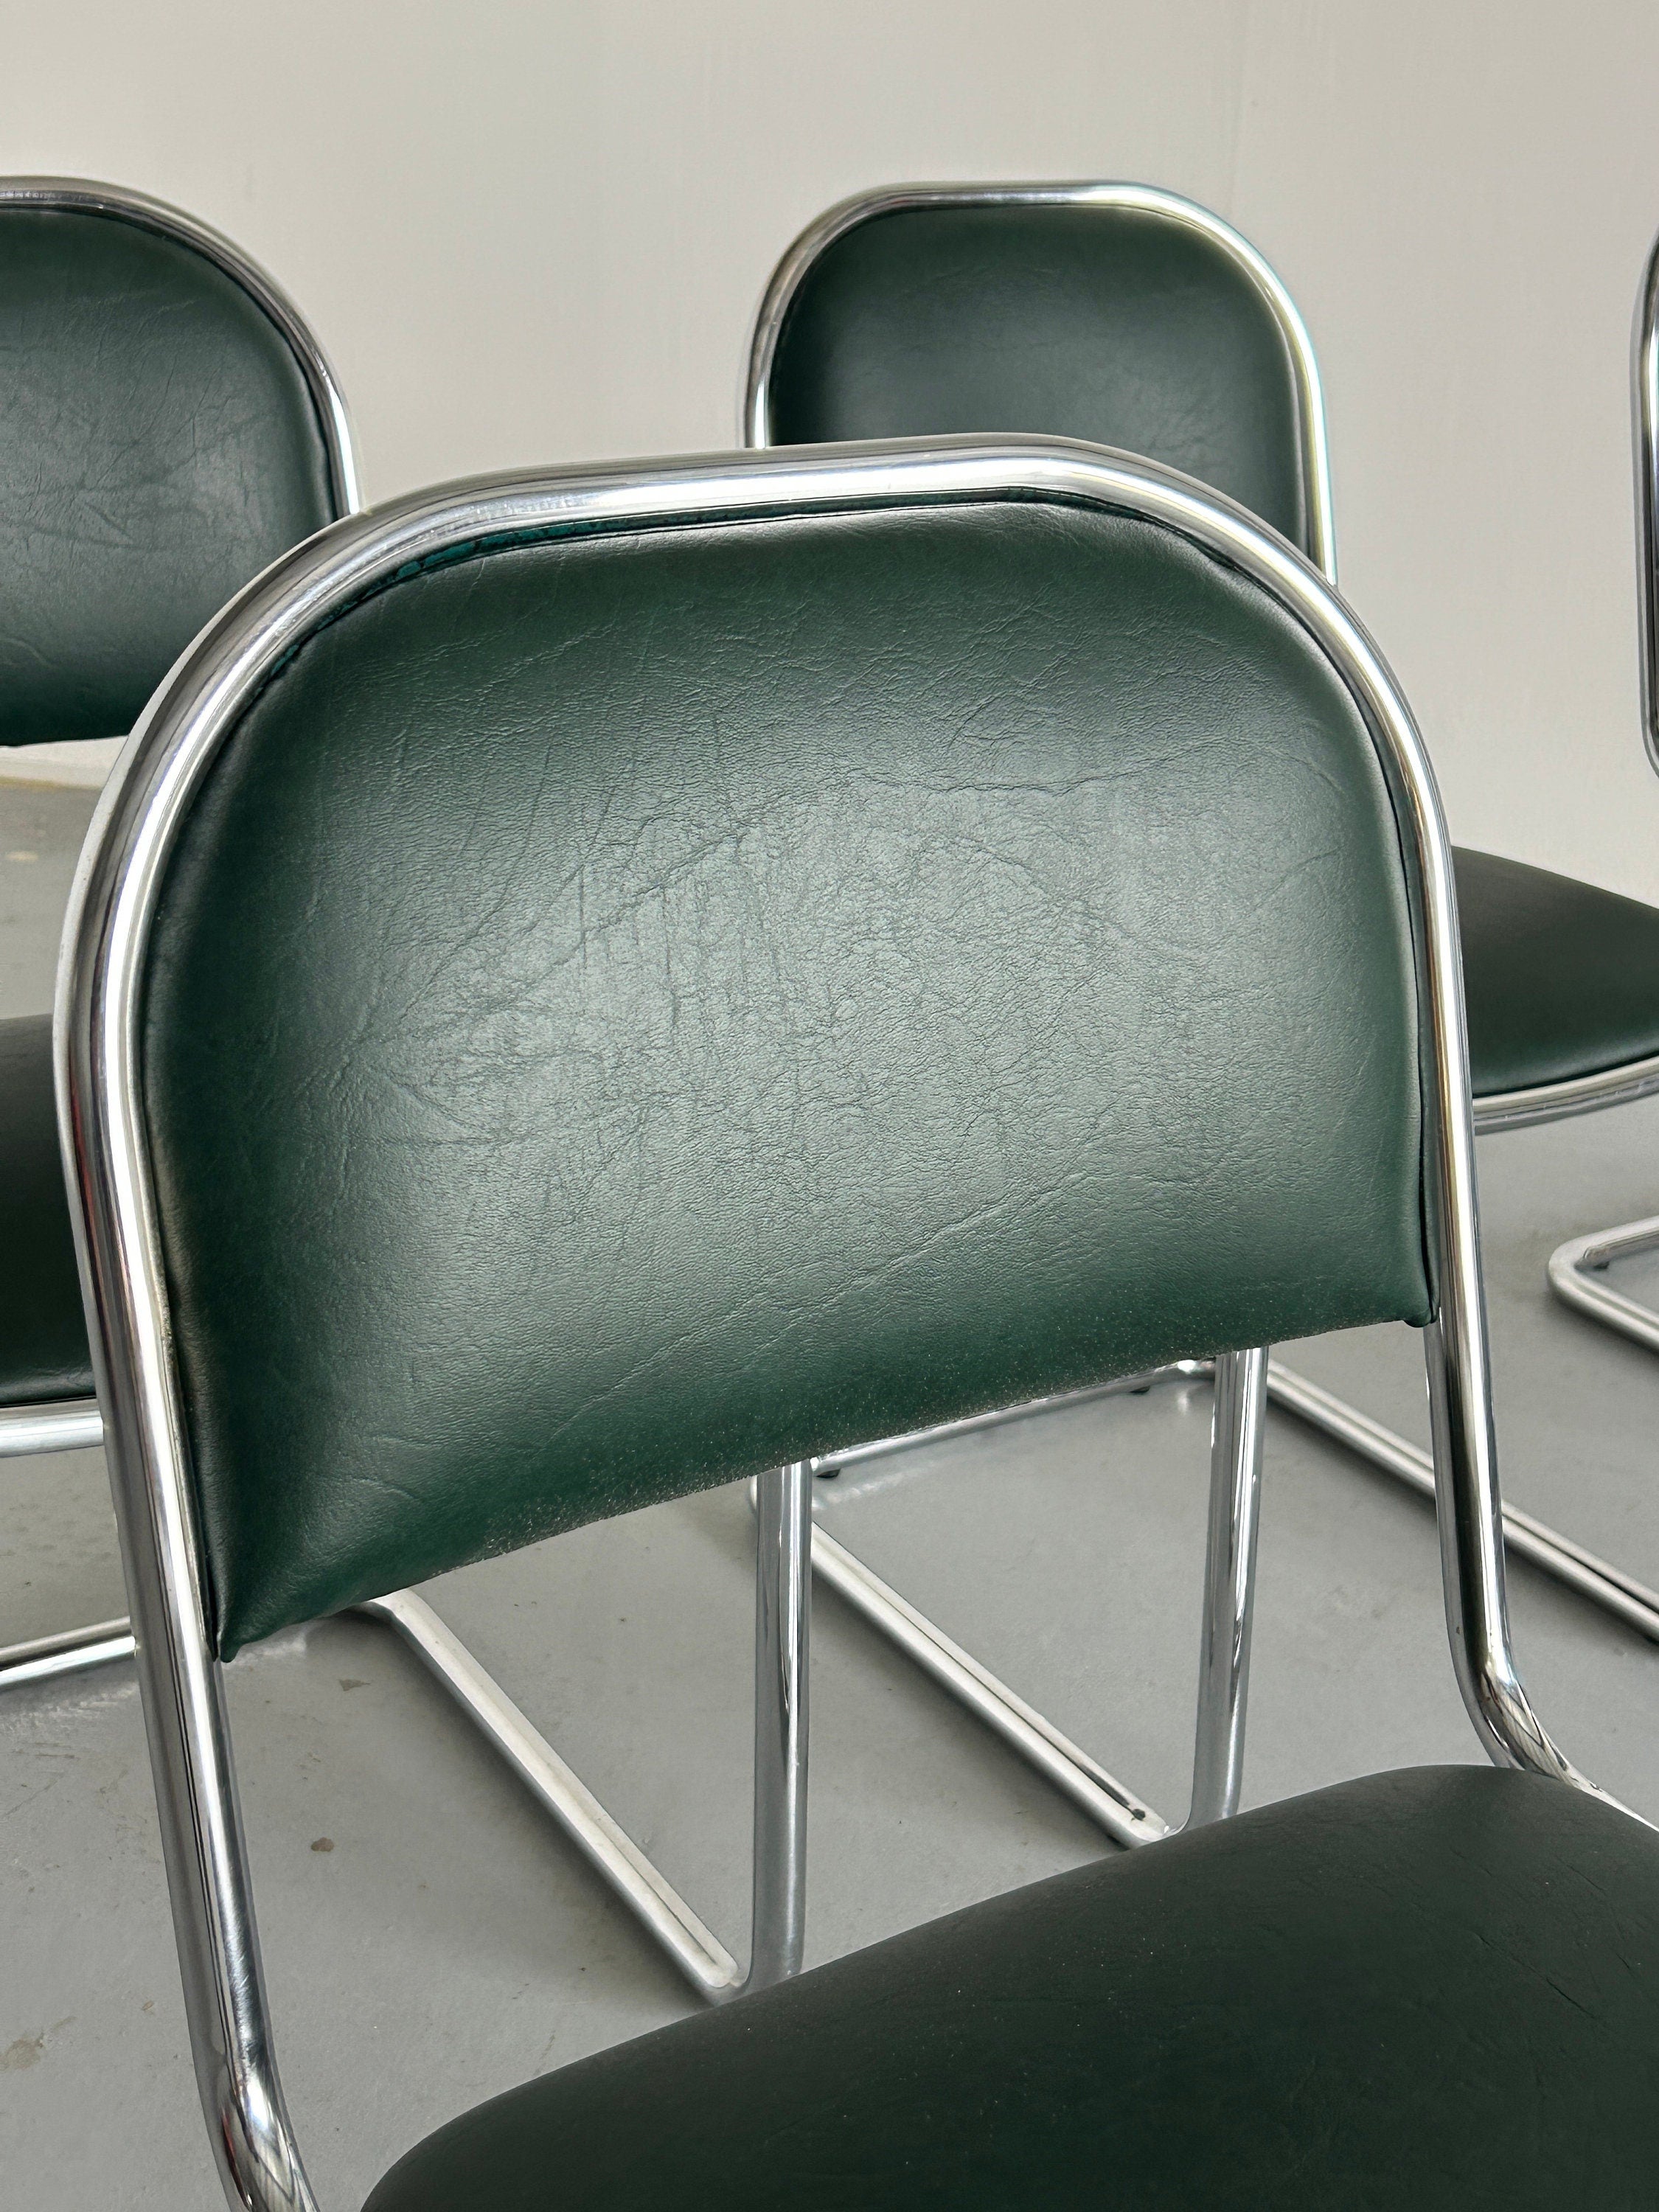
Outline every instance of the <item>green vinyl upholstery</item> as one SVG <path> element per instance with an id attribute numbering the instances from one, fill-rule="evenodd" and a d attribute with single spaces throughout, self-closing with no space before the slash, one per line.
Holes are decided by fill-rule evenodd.
<path id="1" fill-rule="evenodd" d="M 0 1020 L 0 1406 L 24 1405 L 90 1395 L 93 1383 L 80 1287 L 61 1166 L 54 1106 L 50 1018 L 42 1016 Z"/>
<path id="2" fill-rule="evenodd" d="M 833 239 L 801 276 L 783 321 L 766 386 L 772 444 L 1013 431 L 1076 437 L 1143 454 L 1190 474 L 1243 503 L 1305 551 L 1309 507 L 1291 361 L 1276 320 L 1252 280 L 1221 245 L 1158 209 L 969 202 L 873 213 Z M 1568 1080 L 1659 1054 L 1659 911 L 1526 864 L 1461 849 L 1455 856 L 1466 976 L 1472 1076 L 1476 1098 Z"/>
<path id="3" fill-rule="evenodd" d="M 182 648 L 217 608 L 279 554 L 337 517 L 326 446 L 310 390 L 286 336 L 236 280 L 192 244 L 116 209 L 56 208 L 0 198 L 0 745 L 123 735 Z M 48 1022 L 42 1018 L 0 1023 L 0 1407 L 90 1395 L 92 1373 L 56 1134 Z"/>
<path id="4" fill-rule="evenodd" d="M 0 201 L 0 744 L 125 734 L 171 663 L 211 614 L 277 555 L 334 519 L 326 448 L 309 389 L 287 339 L 259 304 L 197 247 L 119 215 Z"/>
<path id="5" fill-rule="evenodd" d="M 1472 1080 L 1477 1098 L 1547 1085 L 1659 1054 L 1659 911 L 1625 896 L 1512 860 L 1461 848 L 1455 854 L 1466 987 Z"/>
<path id="6" fill-rule="evenodd" d="M 1340 680 L 1298 626 L 1237 573 L 1151 522 L 1033 499 L 671 528 L 471 549 L 390 584 L 309 636 L 240 715 L 191 805 L 160 891 L 147 967 L 142 1073 L 174 1332 L 221 1650 L 494 1551 L 814 1452 L 1210 1351 L 1431 1310 L 1424 1254 L 1416 969 L 1397 825 L 1371 743 Z"/>
<path id="7" fill-rule="evenodd" d="M 1559 1784 L 1495 1770 L 1445 1768 L 1388 1773 L 1279 1804 L 1017 1891 L 526 2084 L 452 2121 L 403 2158 L 372 2191 L 364 2212 L 1552 2212 L 1565 2203 L 1629 2212 L 1650 2205 L 1659 2160 L 1659 1856 L 1651 1831 Z"/>
<path id="8" fill-rule="evenodd" d="M 1073 437 L 1147 456 L 1221 489 L 1304 548 L 1309 524 L 1293 362 L 1277 318 L 1254 280 L 1217 240 L 1154 210 L 1109 206 L 973 204 L 909 208 L 875 215 L 843 232 L 815 260 L 794 292 L 775 352 L 768 390 L 774 445 L 1002 431 Z"/>

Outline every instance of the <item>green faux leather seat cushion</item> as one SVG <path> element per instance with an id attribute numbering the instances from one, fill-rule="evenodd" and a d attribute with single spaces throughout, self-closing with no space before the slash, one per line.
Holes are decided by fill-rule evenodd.
<path id="1" fill-rule="evenodd" d="M 1659 909 L 1523 863 L 1461 848 L 1455 855 L 1467 998 L 1472 1080 L 1477 1099 L 1589 1074 L 1659 1054 Z"/>
<path id="2" fill-rule="evenodd" d="M 213 263 L 186 245 L 112 215 L 0 205 L 0 739 L 3 744 L 125 734 L 174 659 L 210 615 L 276 556 L 333 519 L 325 446 L 308 387 L 287 341 L 259 306 Z"/>
<path id="3" fill-rule="evenodd" d="M 1123 208 L 1003 205 L 920 208 L 881 214 L 860 222 L 827 246 L 799 283 L 780 334 L 769 382 L 772 444 L 1016 432 L 1078 438 L 1144 455 L 1191 475 L 1233 497 L 1306 550 L 1307 521 L 1293 368 L 1277 319 L 1249 276 L 1218 243 L 1165 215 Z"/>
<path id="4" fill-rule="evenodd" d="M 1644 2211 L 1654 2203 L 1659 2148 L 1659 1850 L 1651 1831 L 1559 1784 L 1494 1770 L 1446 1768 L 1384 1774 L 1291 1801 L 1018 1891 L 534 2081 L 451 2122 L 402 2160 L 371 2194 L 364 2212 L 1296 2212 Z"/>
<path id="5" fill-rule="evenodd" d="M 62 1171 L 55 1116 L 50 1018 L 43 1017 L 0 1020 L 0 1407 L 89 1395 L 94 1387 Z"/>
<path id="6" fill-rule="evenodd" d="M 1431 1311 L 1423 1250 L 1415 969 L 1397 826 L 1370 742 L 1329 664 L 1264 593 L 1170 532 L 1101 512 L 1033 500 L 632 532 L 471 550 L 390 584 L 311 636 L 245 712 L 204 782 L 162 886 L 151 942 L 143 1068 L 174 1329 L 222 1650 L 473 1558 L 781 1462 L 1207 1351 Z"/>

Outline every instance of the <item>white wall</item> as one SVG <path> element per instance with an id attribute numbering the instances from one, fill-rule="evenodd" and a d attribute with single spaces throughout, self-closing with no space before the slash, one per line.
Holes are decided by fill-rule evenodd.
<path id="1" fill-rule="evenodd" d="M 114 178 L 186 205 L 240 240 L 291 289 L 332 350 L 356 414 L 371 495 L 498 465 L 729 444 L 739 359 L 753 301 L 775 258 L 807 218 L 851 189 L 907 177 L 1134 176 L 1188 191 L 1235 220 L 1280 268 L 1310 321 L 1327 373 L 1344 585 L 1390 656 L 1420 714 L 1458 836 L 1659 899 L 1659 795 L 1640 751 L 1626 391 L 1629 318 L 1646 241 L 1659 222 L 1659 10 L 1644 0 L 295 0 L 257 10 L 224 0 L 0 0 L 0 167 Z"/>

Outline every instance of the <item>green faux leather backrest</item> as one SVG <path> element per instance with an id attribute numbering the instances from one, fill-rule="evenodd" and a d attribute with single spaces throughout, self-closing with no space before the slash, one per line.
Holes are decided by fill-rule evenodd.
<path id="1" fill-rule="evenodd" d="M 1415 965 L 1398 832 L 1371 743 L 1330 665 L 1258 586 L 1157 525 L 1090 508 L 986 500 L 963 505 L 655 528 L 479 550 L 402 576 L 313 635 L 240 715 L 192 805 L 161 887 L 146 972 L 140 1047 L 165 1263 L 221 1648 L 555 1531 L 835 1447 L 1194 1355 L 1384 1318 L 1426 1319 Z"/>
<path id="2" fill-rule="evenodd" d="M 1191 475 L 1244 505 L 1306 552 L 1311 548 L 1293 362 L 1276 316 L 1249 275 L 1218 241 L 1166 213 L 1114 206 L 956 204 L 875 213 L 836 237 L 810 266 L 795 291 L 778 339 L 768 384 L 771 444 L 1015 432 L 1082 439 L 1145 456 Z"/>
<path id="3" fill-rule="evenodd" d="M 118 216 L 0 202 L 0 744 L 124 735 L 181 649 L 214 612 L 276 556 L 335 518 L 324 438 L 306 380 L 283 332 L 236 282 L 193 246 Z"/>

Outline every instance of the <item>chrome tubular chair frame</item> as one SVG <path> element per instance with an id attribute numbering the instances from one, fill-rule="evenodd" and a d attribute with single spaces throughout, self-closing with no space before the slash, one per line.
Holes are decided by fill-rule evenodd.
<path id="1" fill-rule="evenodd" d="M 52 176 L 0 177 L 0 205 L 110 216 L 185 246 L 215 265 L 258 306 L 283 337 L 302 374 L 314 408 L 328 465 L 332 501 L 342 514 L 356 514 L 362 506 L 351 420 L 334 369 L 315 335 L 291 299 L 272 276 L 232 240 L 185 211 L 126 188 L 96 181 Z"/>
<path id="2" fill-rule="evenodd" d="M 1643 733 L 1650 763 L 1659 772 L 1659 240 L 1656 240 L 1644 271 L 1633 332 L 1632 368 Z M 1613 1290 L 1604 1279 L 1608 1265 L 1622 1258 L 1635 1257 L 1659 1245 L 1659 1218 L 1649 1218 L 1568 1241 L 1554 1251 L 1547 1265 L 1551 1287 L 1563 1302 L 1652 1351 L 1659 1351 L 1659 1312 Z M 1659 1059 L 1618 1073 L 1644 1079 L 1625 1096 L 1646 1096 L 1659 1089 Z"/>
<path id="3" fill-rule="evenodd" d="M 1317 361 L 1309 333 L 1291 296 L 1270 264 L 1243 236 L 1203 206 L 1173 192 L 1134 183 L 1081 181 L 970 186 L 927 182 L 882 188 L 850 197 L 828 210 L 799 234 L 777 264 L 759 304 L 752 328 L 739 405 L 739 436 L 745 447 L 772 447 L 769 392 L 774 360 L 786 319 L 802 279 L 825 251 L 848 231 L 873 218 L 912 209 L 1006 206 L 1082 207 L 1147 212 L 1198 233 L 1221 248 L 1256 289 L 1284 337 L 1295 382 L 1307 511 L 1310 557 L 1331 583 L 1336 582 L 1333 509 L 1325 408 Z"/>
<path id="4" fill-rule="evenodd" d="M 258 305 L 282 335 L 300 368 L 311 397 L 326 459 L 332 501 L 341 515 L 360 512 L 362 499 L 351 421 L 337 376 L 316 336 L 282 287 L 234 242 L 185 212 L 137 192 L 100 182 L 50 176 L 0 178 L 0 208 L 19 207 L 108 216 L 187 246 L 222 271 Z M 125 1658 L 133 1648 L 126 1620 L 116 1620 L 0 1649 L 0 1691 Z M 95 1398 L 0 1408 L 0 1459 L 95 1448 L 102 1442 L 103 1425 Z"/>
<path id="5" fill-rule="evenodd" d="M 1294 300 L 1269 264 L 1239 233 L 1199 204 L 1158 188 L 1120 181 L 969 185 L 921 183 L 856 194 L 828 210 L 798 237 L 775 268 L 756 313 L 739 404 L 739 434 L 747 448 L 772 448 L 770 380 L 780 337 L 799 284 L 826 249 L 852 228 L 875 217 L 911 209 L 999 206 L 1083 207 L 1146 212 L 1198 233 L 1224 250 L 1258 293 L 1279 331 L 1292 368 L 1310 550 L 1327 581 L 1335 584 L 1335 554 L 1326 417 L 1317 358 Z M 1259 1408 L 1241 1424 L 1232 1411 L 1243 1389 L 1255 1405 L 1271 1370 L 1263 1355 L 1246 1355 L 1255 1365 L 1218 1369 L 1206 1607 L 1193 1795 L 1188 1824 L 1231 1816 L 1240 1802 L 1248 1684 L 1249 1610 L 1253 1585 L 1261 1444 Z M 814 1531 L 814 1571 L 1115 1839 L 1127 1844 L 1158 1839 L 1172 1829 L 820 1527 Z M 1016 1407 L 904 1437 L 878 1440 L 835 1456 L 836 1468 L 1046 1411 L 1046 1405 Z M 1141 1388 L 1167 1378 L 1158 1375 L 1111 1388 Z M 1220 1625 L 1228 1605 L 1233 1608 L 1224 1634 Z"/>
<path id="6" fill-rule="evenodd" d="M 797 1469 L 778 1471 L 763 1484 L 757 1571 L 757 1778 L 752 1959 L 747 1982 L 727 1950 L 642 1855 L 423 1600 L 404 1590 L 356 1609 L 394 1630 L 443 1685 L 534 1796 L 668 1953 L 696 1990 L 715 2002 L 799 1969 L 804 1911 L 805 1695 L 808 1628 L 804 1516 L 811 1478 Z M 120 188 L 65 179 L 0 179 L 0 203 L 112 215 L 184 243 L 204 255 L 252 297 L 279 330 L 301 369 L 316 411 L 335 506 L 347 517 L 362 511 L 351 422 L 333 368 L 297 308 L 270 276 L 230 241 L 183 212 Z M 125 1617 L 0 1648 L 0 1691 L 50 1680 L 134 1656 L 132 1624 Z M 105 1439 L 99 1401 L 95 1398 L 0 1410 L 0 1457 L 95 1448 Z M 109 785 L 117 787 L 132 756 L 131 747 Z"/>
<path id="7" fill-rule="evenodd" d="M 826 249 L 859 223 L 906 209 L 1054 205 L 1142 210 L 1197 231 L 1222 248 L 1253 283 L 1279 325 L 1293 368 L 1311 559 L 1334 588 L 1337 581 L 1334 514 L 1322 383 L 1310 337 L 1287 289 L 1260 252 L 1237 231 L 1204 207 L 1162 189 L 1121 182 L 991 185 L 920 184 L 878 189 L 847 198 L 811 224 L 787 250 L 765 289 L 752 330 L 739 407 L 740 434 L 748 447 L 771 446 L 770 376 L 784 324 L 801 282 Z M 1655 243 L 1638 305 L 1633 356 L 1644 731 L 1650 757 L 1659 769 L 1659 240 Z M 1650 1638 L 1659 1643 L 1659 1594 L 1531 1516 L 1505 1507 L 1504 1540 L 1531 1564 Z M 1569 1242 L 1551 1256 L 1548 1279 L 1562 1300 L 1659 1351 L 1659 1316 L 1599 1280 L 1610 1261 L 1659 1247 L 1659 1217 Z M 1266 1384 L 1271 1401 L 1422 1494 L 1432 1494 L 1431 1455 L 1271 1358 Z M 1659 1056 L 1552 1085 L 1474 1101 L 1474 1127 L 1486 1134 L 1598 1110 L 1659 1093 Z M 866 1616 L 908 1650 L 907 1607 L 898 1600 L 892 1607 L 866 1605 Z M 905 1448 L 930 1437 L 882 1440 L 860 1448 L 859 1458 Z M 1020 1419 L 1036 1408 L 1015 1408 L 985 1420 Z M 820 1573 L 827 1569 L 823 1540 L 814 1550 Z M 998 1683 L 1012 1709 L 1030 1710 Z"/>
<path id="8" fill-rule="evenodd" d="M 1228 1817 L 1238 1808 L 1246 1728 L 1249 1645 L 1259 1509 L 1267 1362 L 1261 1352 L 1224 1354 L 1212 1362 L 1188 1361 L 1075 1394 L 980 1415 L 851 1449 L 812 1462 L 814 1474 L 834 1474 L 851 1464 L 1039 1415 L 1057 1407 L 1213 1374 L 1217 1397 L 1212 1435 L 1210 1500 L 1192 1791 L 1184 1827 Z M 1128 1848 L 1162 1840 L 1178 1831 L 905 1599 L 824 1528 L 814 1522 L 811 1558 L 816 1575 L 1117 1844 Z"/>
<path id="9" fill-rule="evenodd" d="M 1036 496 L 1121 512 L 1177 533 L 1254 580 L 1294 620 L 1340 677 L 1371 736 L 1402 830 L 1419 968 L 1427 1223 L 1439 1308 L 1425 1334 L 1434 1425 L 1444 1601 L 1455 1668 L 1471 1720 L 1490 1759 L 1590 1789 L 1554 1746 L 1529 1705 L 1510 1648 L 1478 1239 L 1461 973 L 1450 857 L 1429 763 L 1407 711 L 1371 641 L 1313 568 L 1241 511 L 1173 473 L 1096 448 L 1033 440 L 959 441 L 688 459 L 646 476 L 627 468 L 513 477 L 421 495 L 338 527 L 277 562 L 198 637 L 152 701 L 133 737 L 123 779 L 106 791 L 76 879 L 55 1024 L 60 1119 L 137 1641 L 137 1653 L 199 2086 L 228 2202 L 261 2212 L 306 2212 L 315 2205 L 283 2104 L 263 1979 L 219 1664 L 213 1654 L 195 1543 L 185 1418 L 172 1348 L 137 1064 L 139 1005 L 147 938 L 167 856 L 193 792 L 239 711 L 269 671 L 330 616 L 396 573 L 464 543 L 694 524 L 719 519 Z M 803 1674 L 757 1700 L 757 1729 L 785 1779 L 805 1784 Z M 808 1522 L 804 1469 L 796 1468 L 763 1493 L 763 1582 L 772 1529 L 794 1530 L 797 1567 Z M 1259 1353 L 1224 1388 L 1221 1430 L 1260 1433 Z M 784 1567 L 776 1611 L 799 1625 L 781 1639 L 804 1660 L 807 1583 Z M 1212 1540 L 1212 1589 L 1232 1589 L 1247 1566 L 1249 1547 Z M 1234 1640 L 1216 1667 L 1242 1686 L 1246 1650 Z M 800 1828 L 757 1813 L 797 1855 Z M 1228 1786 L 1212 1750 L 1200 1765 L 1214 1795 Z M 1206 1638 L 1225 1643 L 1227 1628 L 1212 1614 Z M 502 1699 L 498 1735 L 515 1720 Z"/>
<path id="10" fill-rule="evenodd" d="M 1632 367 L 1644 739 L 1650 761 L 1659 771 L 1659 240 L 1648 260 L 1636 310 Z M 1653 1351 L 1659 1351 L 1659 1313 L 1611 1287 L 1604 1278 L 1610 1264 L 1659 1248 L 1659 1218 L 1650 1218 L 1573 1238 L 1556 1249 L 1547 1265 L 1549 1285 L 1560 1301 Z M 1504 1510 L 1505 1540 L 1538 1567 L 1654 1642 L 1659 1642 L 1659 1592 L 1514 1507 Z M 1478 1133 L 1492 1133 L 1595 1112 L 1659 1094 L 1659 1057 L 1650 1057 L 1561 1082 L 1476 1099 L 1473 1115 Z M 1415 1488 L 1426 1487 L 1430 1462 L 1421 1450 L 1275 1363 L 1270 1370 L 1268 1388 L 1273 1401 Z"/>

